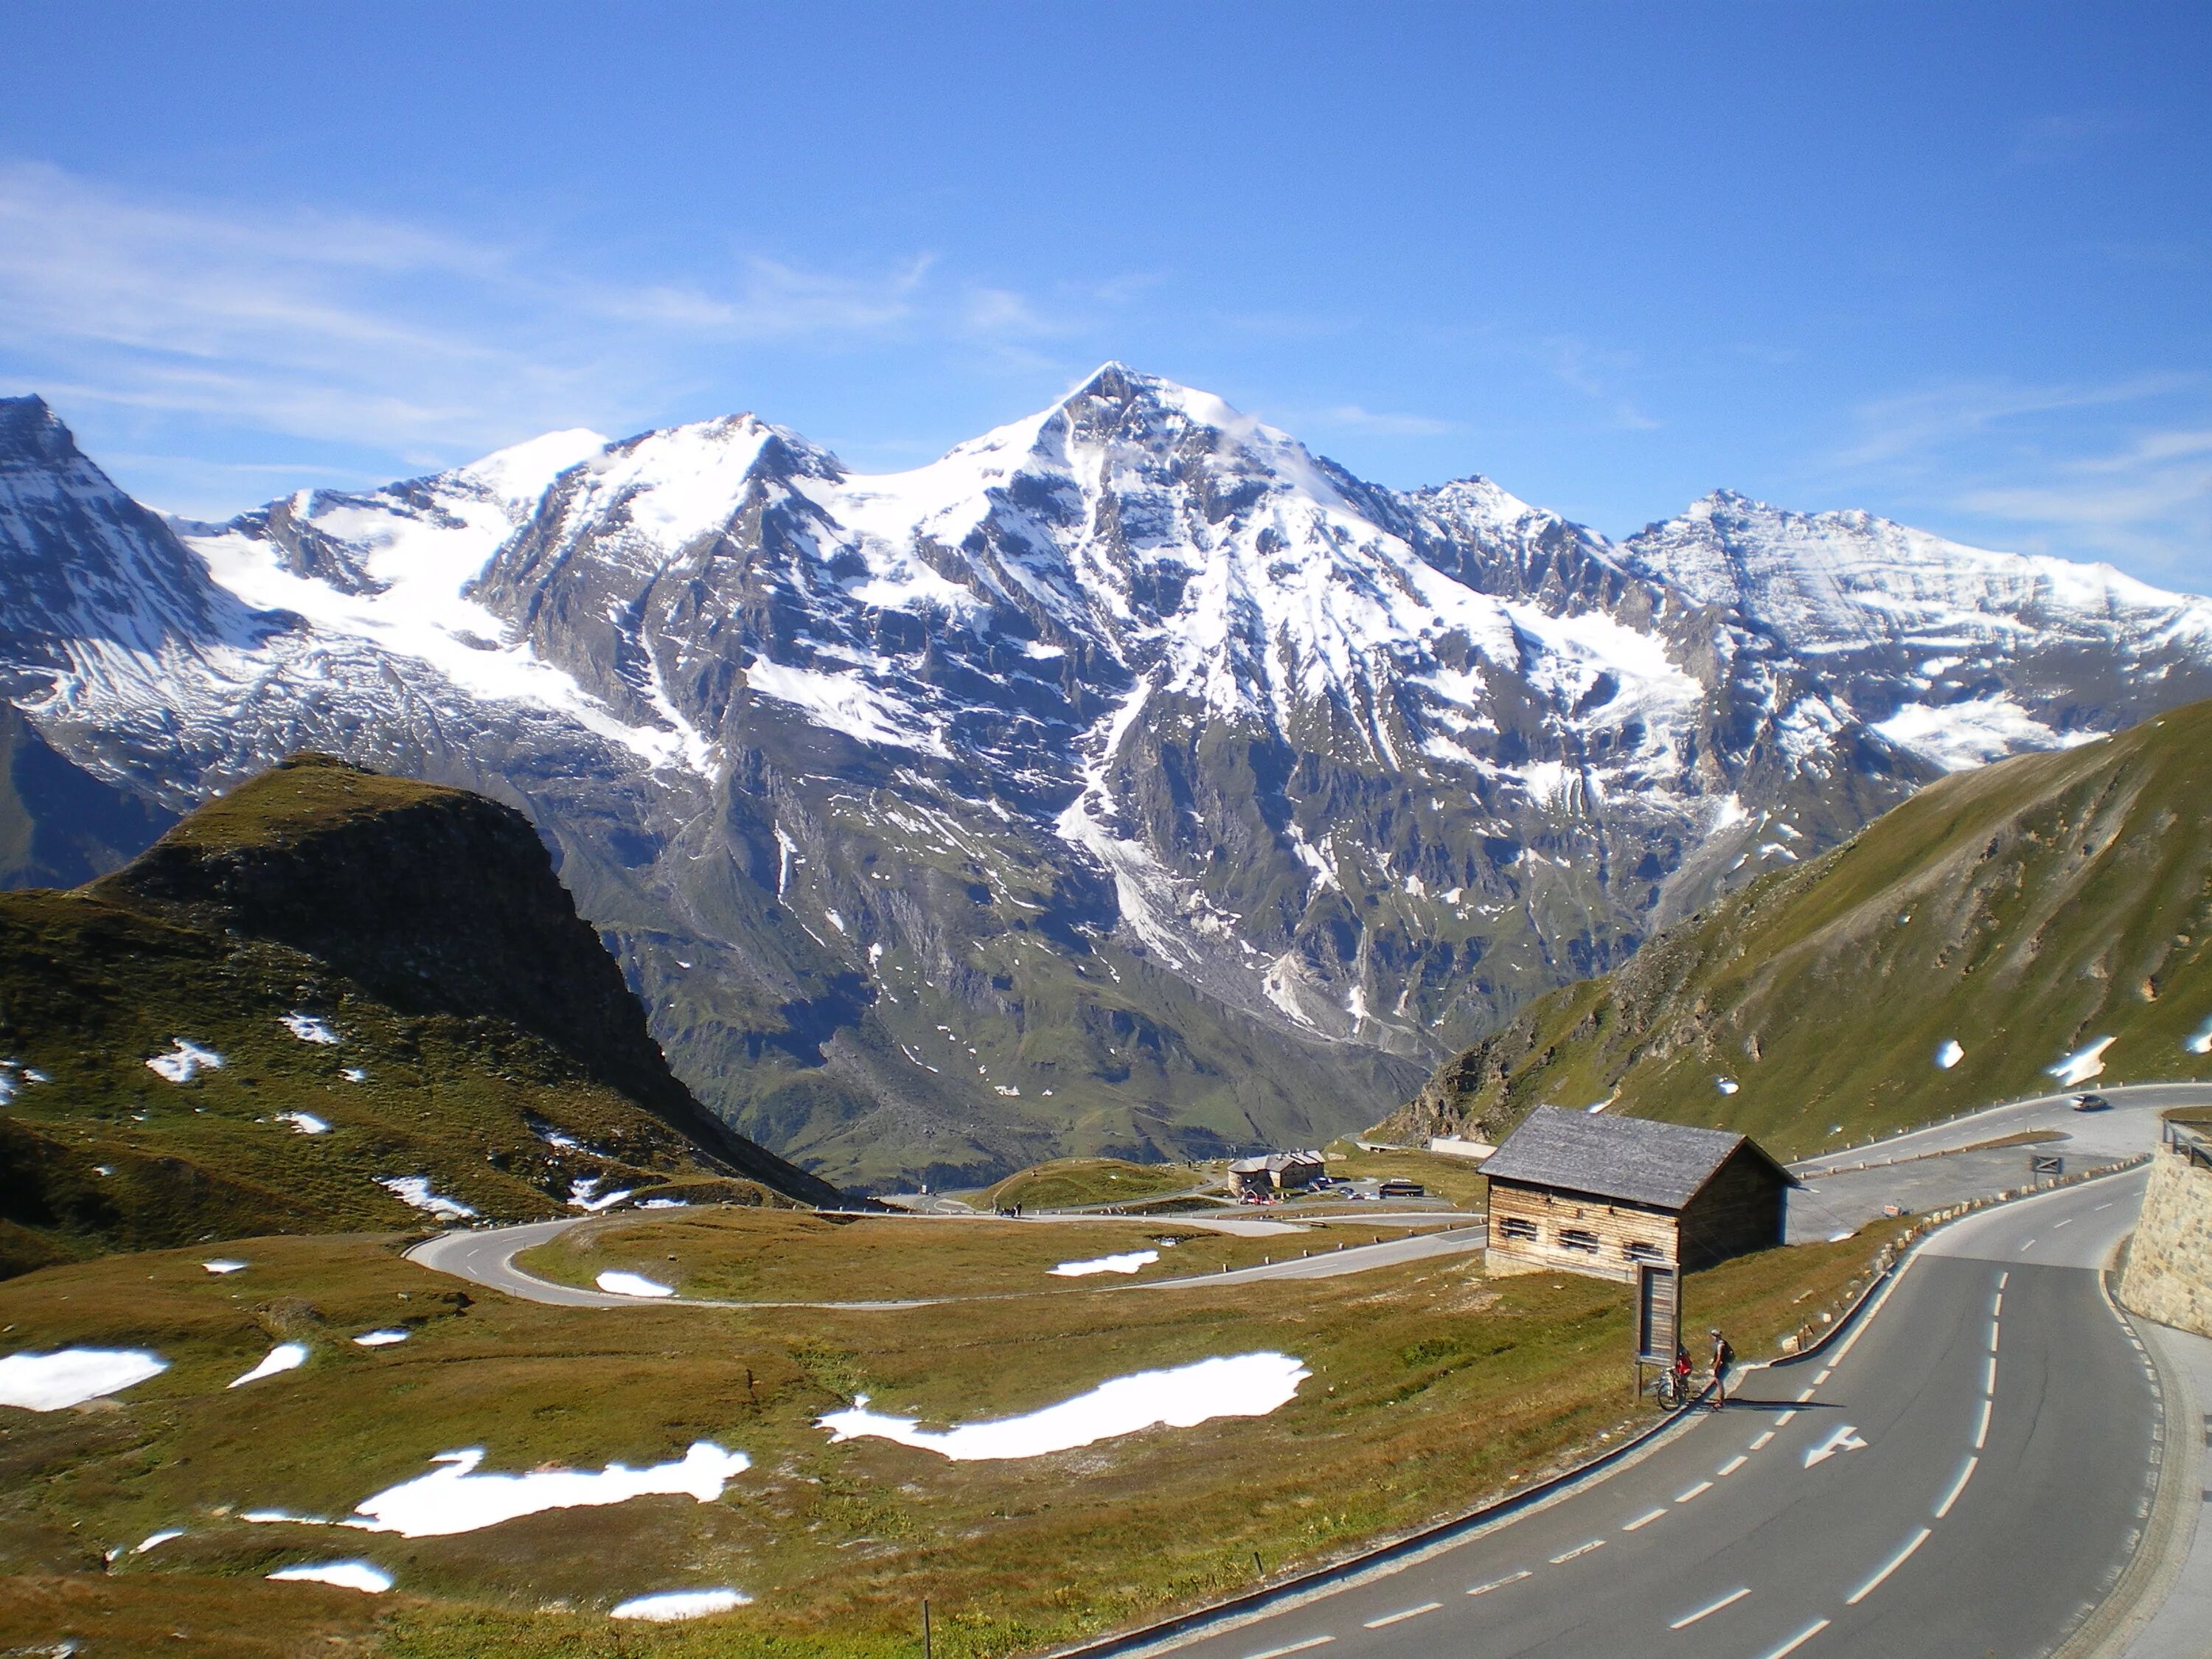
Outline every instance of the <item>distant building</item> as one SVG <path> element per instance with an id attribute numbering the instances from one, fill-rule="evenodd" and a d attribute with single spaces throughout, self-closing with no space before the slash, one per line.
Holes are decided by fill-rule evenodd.
<path id="1" fill-rule="evenodd" d="M 1686 1272 L 1784 1243 L 1787 1191 L 1800 1183 L 1747 1136 L 1724 1131 L 1544 1107 L 1534 1111 L 1482 1167 L 1489 1183 L 1488 1259 L 1492 1273 L 1560 1270 L 1630 1282 L 1638 1262 L 1665 1264 Z"/>
<path id="2" fill-rule="evenodd" d="M 1323 1155 L 1318 1151 L 1297 1151 L 1245 1158 L 1231 1163 L 1229 1174 L 1241 1194 L 1269 1196 L 1307 1188 L 1325 1172 Z"/>

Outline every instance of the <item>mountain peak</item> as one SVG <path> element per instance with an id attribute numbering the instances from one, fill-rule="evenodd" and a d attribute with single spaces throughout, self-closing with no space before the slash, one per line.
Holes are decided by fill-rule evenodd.
<path id="1" fill-rule="evenodd" d="M 81 456 L 69 428 L 39 395 L 33 394 L 14 398 L 0 398 L 0 463 L 27 463 L 40 465 L 64 465 Z"/>

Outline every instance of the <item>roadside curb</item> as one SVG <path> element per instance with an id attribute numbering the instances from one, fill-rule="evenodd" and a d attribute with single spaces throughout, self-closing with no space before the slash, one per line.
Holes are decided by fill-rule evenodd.
<path id="1" fill-rule="evenodd" d="M 1710 1383 L 1687 1406 L 1585 1462 L 1461 1516 L 1428 1526 L 1342 1561 L 1313 1569 L 1145 1626 L 1042 1651 L 1040 1659 L 1115 1659 L 1173 1642 L 1201 1629 L 1333 1586 L 1473 1535 L 1534 1509 L 1594 1477 L 1610 1474 L 1637 1453 L 1654 1449 L 1660 1439 L 1698 1420 L 1696 1408 L 1711 1394 Z M 1906 1243 L 1884 1246 L 1873 1276 L 1841 1314 L 1809 1344 L 1784 1356 L 1743 1364 L 1741 1372 L 1785 1368 L 1814 1360 L 1874 1312 L 1928 1238 L 1958 1219 L 2005 1204 L 2121 1174 L 2148 1163 L 2149 1153 L 2043 1182 L 1944 1207 L 1919 1218 Z"/>

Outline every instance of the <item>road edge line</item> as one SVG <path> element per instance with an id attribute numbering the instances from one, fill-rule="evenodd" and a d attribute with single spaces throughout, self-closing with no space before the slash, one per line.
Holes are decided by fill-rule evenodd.
<path id="1" fill-rule="evenodd" d="M 2100 1291 L 2119 1327 L 2140 1342 L 2157 1376 L 2160 1439 L 2154 1499 L 2129 1560 L 2107 1594 L 2054 1652 L 2051 1659 L 2116 1659 L 2162 1609 L 2185 1565 L 2199 1517 L 2185 1494 L 2199 1489 L 2203 1451 L 2194 1429 L 2201 1406 L 2188 1373 L 2172 1364 L 2154 1338 L 2145 1340 L 2115 1291 L 2118 1269 L 2108 1266 L 2096 1274 Z M 2182 1425 L 2178 1444 L 2173 1427 Z"/>

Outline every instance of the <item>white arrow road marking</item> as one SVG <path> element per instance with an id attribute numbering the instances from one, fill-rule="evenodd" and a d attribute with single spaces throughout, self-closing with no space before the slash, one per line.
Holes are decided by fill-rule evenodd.
<path id="1" fill-rule="evenodd" d="M 1847 1425 L 1840 1427 L 1821 1445 L 1806 1452 L 1803 1466 L 1808 1470 L 1841 1451 L 1866 1449 L 1869 1443 L 1860 1437 L 1856 1426 Z"/>
<path id="2" fill-rule="evenodd" d="M 1589 1541 L 1559 1556 L 1550 1559 L 1550 1565 L 1562 1565 L 1589 1553 L 1602 1547 L 1605 1540 L 1601 1539 Z"/>

